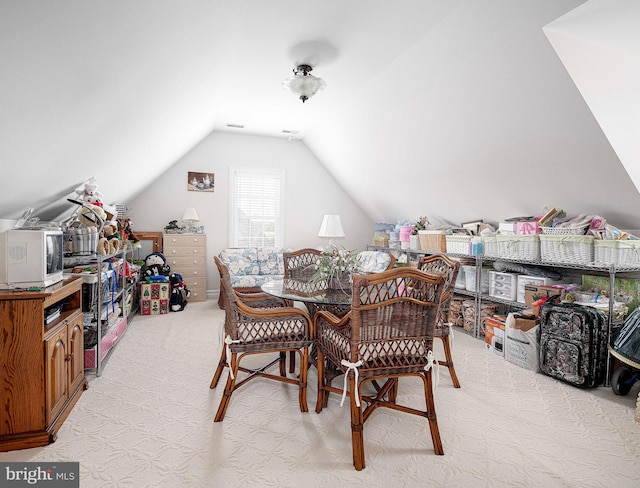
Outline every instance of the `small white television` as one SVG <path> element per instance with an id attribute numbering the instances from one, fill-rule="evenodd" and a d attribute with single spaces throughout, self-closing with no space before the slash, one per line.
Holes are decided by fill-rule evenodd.
<path id="1" fill-rule="evenodd" d="M 63 279 L 63 234 L 61 230 L 45 229 L 11 229 L 0 233 L 0 289 L 43 288 L 52 285 Z"/>

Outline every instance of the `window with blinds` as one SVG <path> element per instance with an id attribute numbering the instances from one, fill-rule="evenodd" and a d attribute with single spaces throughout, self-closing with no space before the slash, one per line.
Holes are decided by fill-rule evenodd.
<path id="1" fill-rule="evenodd" d="M 239 168 L 231 168 L 230 215 L 230 227 L 229 231 L 231 247 L 279 247 L 283 246 L 284 212 L 283 196 L 284 192 L 284 170 Z"/>

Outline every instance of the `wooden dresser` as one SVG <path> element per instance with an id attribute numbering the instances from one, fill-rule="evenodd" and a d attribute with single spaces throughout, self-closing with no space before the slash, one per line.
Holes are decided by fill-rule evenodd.
<path id="1" fill-rule="evenodd" d="M 163 253 L 173 272 L 181 274 L 186 285 L 190 292 L 190 296 L 189 301 L 204 301 L 206 298 L 206 236 L 203 234 L 164 234 L 163 239 Z"/>
<path id="2" fill-rule="evenodd" d="M 74 277 L 60 282 L 41 291 L 0 291 L 0 451 L 5 451 L 43 446 L 55 441 L 57 432 L 86 387 L 87 383 L 84 374 L 84 338 L 82 304 L 82 278 Z M 46 312 L 60 306 L 60 314 L 45 324 Z"/>

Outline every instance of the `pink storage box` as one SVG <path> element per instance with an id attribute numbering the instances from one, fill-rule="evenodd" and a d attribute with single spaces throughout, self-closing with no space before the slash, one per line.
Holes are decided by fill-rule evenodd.
<path id="1" fill-rule="evenodd" d="M 531 235 L 540 234 L 541 230 L 537 221 L 522 221 L 516 223 L 516 234 L 523 235 Z"/>

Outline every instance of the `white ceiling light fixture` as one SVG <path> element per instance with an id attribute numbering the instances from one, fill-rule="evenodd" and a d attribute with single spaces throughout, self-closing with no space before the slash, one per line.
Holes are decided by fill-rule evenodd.
<path id="1" fill-rule="evenodd" d="M 314 76 L 310 74 L 313 68 L 309 65 L 303 64 L 293 70 L 294 76 L 288 78 L 283 81 L 282 85 L 287 88 L 303 102 L 314 96 L 318 91 L 326 87 L 326 82 L 322 79 Z"/>

